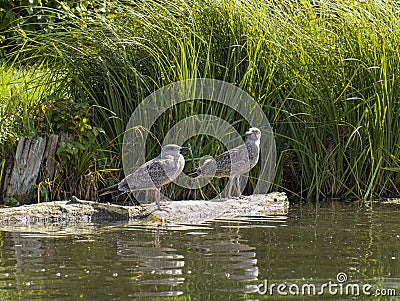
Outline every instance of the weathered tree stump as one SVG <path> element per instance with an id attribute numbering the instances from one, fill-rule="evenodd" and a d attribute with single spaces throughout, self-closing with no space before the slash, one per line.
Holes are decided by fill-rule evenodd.
<path id="1" fill-rule="evenodd" d="M 22 137 L 19 141 L 13 166 L 10 174 L 10 178 L 7 182 L 6 195 L 19 198 L 23 198 L 31 193 L 33 184 L 35 184 L 37 179 L 46 145 L 46 139 L 39 137 L 34 140 Z"/>
<path id="2" fill-rule="evenodd" d="M 27 138 L 21 137 L 19 140 L 14 161 L 7 166 L 5 180 L 3 184 L 3 188 L 4 196 L 8 197 L 12 197 L 20 201 L 30 201 L 34 185 L 43 180 L 53 180 L 57 173 L 58 163 L 56 159 L 56 153 L 59 143 L 70 140 L 68 134 L 63 133 L 59 135 L 52 135 L 48 138 L 36 137 L 38 138 Z"/>
<path id="3" fill-rule="evenodd" d="M 48 139 L 45 151 L 43 157 L 42 162 L 42 166 L 43 164 L 45 168 L 43 178 L 53 180 L 55 176 L 57 168 L 58 163 L 56 160 L 56 152 L 59 140 L 59 136 L 57 135 L 51 135 Z"/>
<path id="4" fill-rule="evenodd" d="M 189 224 L 198 224 L 217 219 L 224 218 L 233 218 L 239 216 L 255 216 L 276 215 L 286 214 L 288 209 L 288 200 L 285 194 L 276 192 L 267 194 L 253 195 L 243 199 L 229 199 L 218 201 L 204 201 L 200 200 L 188 201 L 172 201 L 165 203 L 169 207 L 168 211 L 158 211 L 155 204 L 136 206 L 123 206 L 111 204 L 106 204 L 89 201 L 83 201 L 75 198 L 71 201 L 63 201 L 43 203 L 10 208 L 4 208 L 0 209 L 0 225 L 28 225 L 62 223 L 101 223 L 139 221 L 148 225 Z"/>

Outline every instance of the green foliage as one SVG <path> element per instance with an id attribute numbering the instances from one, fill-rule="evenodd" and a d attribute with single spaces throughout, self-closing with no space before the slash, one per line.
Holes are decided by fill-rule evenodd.
<path id="1" fill-rule="evenodd" d="M 57 24 L 64 22 L 69 18 L 84 18 L 93 12 L 101 14 L 111 14 L 112 10 L 107 1 L 81 1 L 69 0 L 65 1 L 43 0 L 22 0 L 18 1 L 0 1 L 0 45 L 4 46 L 3 50 L 0 47 L 0 58 L 6 56 L 6 49 L 10 50 L 14 45 L 22 45 L 28 37 L 33 37 L 38 33 L 43 32 L 50 33 Z"/>
<path id="2" fill-rule="evenodd" d="M 76 186 L 78 178 L 91 172 L 96 164 L 102 157 L 99 153 L 99 147 L 97 138 L 103 131 L 99 127 L 93 126 L 93 107 L 86 102 L 77 103 L 66 96 L 62 97 L 53 93 L 58 84 L 55 75 L 42 66 L 32 67 L 23 69 L 12 65 L 3 64 L 0 74 L 0 113 L 1 126 L 0 137 L 0 153 L 2 161 L 0 178 L 3 178 L 5 162 L 14 156 L 17 138 L 21 136 L 27 137 L 44 136 L 51 134 L 67 133 L 70 140 L 63 142 L 57 153 L 57 159 L 60 164 L 56 181 L 37 184 L 37 195 L 40 200 L 54 199 L 56 189 L 74 191 L 71 187 Z"/>
<path id="3" fill-rule="evenodd" d="M 97 146 L 97 136 L 101 133 L 105 133 L 102 129 L 97 127 L 93 127 L 90 123 L 91 116 L 90 111 L 90 107 L 88 103 L 76 103 L 67 98 L 61 98 L 54 95 L 46 98 L 46 101 L 41 105 L 41 109 L 45 116 L 46 121 L 46 125 L 48 125 L 47 133 L 70 133 L 72 136 L 70 141 L 61 142 L 57 150 L 57 154 L 64 166 L 69 166 L 73 159 L 77 157 L 78 154 L 93 150 L 94 146 Z"/>
<path id="4" fill-rule="evenodd" d="M 5 206 L 11 207 L 15 207 L 19 205 L 18 199 L 17 201 L 15 198 L 11 197 L 7 197 L 5 198 L 4 198 L 3 202 Z"/>
<path id="5" fill-rule="evenodd" d="M 32 137 L 38 134 L 38 130 L 35 126 L 37 115 L 38 100 L 51 93 L 57 84 L 51 82 L 55 79 L 46 69 L 41 66 L 29 68 L 20 68 L 13 65 L 8 65 L 5 63 L 1 63 L 0 74 L 0 143 L 3 147 L 8 144 L 13 144 L 19 136 Z"/>
<path id="6" fill-rule="evenodd" d="M 61 158 L 61 162 L 70 162 L 79 154 L 83 152 L 89 151 L 93 149 L 97 142 L 96 139 L 99 134 L 105 132 L 100 128 L 96 127 L 92 127 L 87 124 L 84 125 L 89 128 L 85 128 L 79 136 L 77 140 L 73 140 L 68 142 L 61 142 L 57 150 L 57 155 Z"/>
<path id="7" fill-rule="evenodd" d="M 90 108 L 89 104 L 84 102 L 80 103 L 77 103 L 70 99 L 57 96 L 55 94 L 48 96 L 40 103 L 39 110 L 41 111 L 36 114 L 38 116 L 42 115 L 42 121 L 46 121 L 39 125 L 39 127 L 43 127 L 45 132 L 50 133 L 58 133 L 62 132 L 79 134 L 79 133 L 91 128 L 91 126 L 87 124 Z"/>
<path id="8" fill-rule="evenodd" d="M 66 133 L 69 135 L 66 141 L 62 141 L 58 144 L 57 153 L 57 157 L 60 164 L 59 168 L 58 189 L 73 192 L 77 183 L 82 176 L 89 174 L 95 169 L 96 163 L 102 159 L 101 152 L 97 139 L 99 135 L 104 133 L 103 129 L 92 125 L 93 115 L 92 108 L 88 103 L 82 102 L 77 103 L 68 98 L 52 95 L 45 98 L 40 105 L 40 113 L 35 116 L 42 116 L 40 119 L 44 127 L 42 131 L 55 134 Z M 44 184 L 38 186 L 38 196 L 42 196 L 42 199 L 48 199 L 49 192 L 46 189 Z M 54 191 L 54 186 L 48 189 Z"/>
<path id="9" fill-rule="evenodd" d="M 308 1 L 285 0 L 277 1 L 179 1 L 151 1 L 107 2 L 113 13 L 106 14 L 88 10 L 81 18 L 69 9 L 59 16 L 64 22 L 55 23 L 51 31 L 36 32 L 34 36 L 14 40 L 22 46 L 14 59 L 24 54 L 21 63 L 32 65 L 39 63 L 49 67 L 57 77 L 57 95 L 67 95 L 76 102 L 92 104 L 97 112 L 93 115 L 95 125 L 105 130 L 107 143 L 116 146 L 112 151 L 119 152 L 125 126 L 132 112 L 145 96 L 169 82 L 190 78 L 203 77 L 225 80 L 242 88 L 253 96 L 263 108 L 274 128 L 280 157 L 273 189 L 285 189 L 300 196 L 353 197 L 364 199 L 385 195 L 399 194 L 400 180 L 400 136 L 395 134 L 400 127 L 399 80 L 399 64 L 400 24 L 397 13 L 400 8 L 398 2 Z M 248 127 L 236 114 L 225 107 L 200 101 L 192 101 L 175 107 L 164 114 L 151 131 L 161 140 L 177 119 L 200 113 L 222 116 L 242 133 Z M 220 146 L 192 141 L 192 149 L 205 149 L 209 155 L 217 155 Z M 155 141 L 149 141 L 148 148 L 156 154 Z M 173 193 L 183 196 L 177 188 Z M 252 171 L 250 181 L 257 175 Z"/>

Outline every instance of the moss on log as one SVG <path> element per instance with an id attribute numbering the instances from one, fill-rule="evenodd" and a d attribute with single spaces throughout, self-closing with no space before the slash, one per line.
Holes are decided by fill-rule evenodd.
<path id="1" fill-rule="evenodd" d="M 111 204 L 107 204 L 80 200 L 75 197 L 70 201 L 61 201 L 36 204 L 12 208 L 0 208 L 0 225 L 26 225 L 60 223 L 96 223 L 127 222 L 137 220 L 141 220 L 149 224 L 197 224 L 219 218 L 231 218 L 239 216 L 274 215 L 287 213 L 288 205 L 288 201 L 285 193 L 276 193 L 254 195 L 241 199 L 227 199 L 219 201 L 204 201 L 200 200 L 186 201 L 171 201 L 165 203 L 169 207 L 168 211 L 159 211 L 154 204 L 137 206 L 123 206 Z"/>

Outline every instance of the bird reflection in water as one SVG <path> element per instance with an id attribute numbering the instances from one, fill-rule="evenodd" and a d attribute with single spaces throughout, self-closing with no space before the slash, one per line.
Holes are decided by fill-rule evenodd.
<path id="1" fill-rule="evenodd" d="M 176 249 L 172 248 L 162 247 L 160 241 L 160 236 L 163 230 L 157 228 L 154 229 L 153 240 L 148 242 L 142 241 L 119 241 L 117 246 L 118 248 L 118 255 L 122 256 L 122 261 L 133 262 L 129 269 L 135 276 L 133 277 L 135 286 L 138 291 L 132 295 L 136 296 L 174 296 L 183 295 L 182 291 L 173 289 L 185 281 L 182 270 L 185 264 L 184 256 L 178 253 Z M 160 289 L 165 287 L 166 290 Z"/>
<path id="2" fill-rule="evenodd" d="M 174 296 L 191 293 L 186 291 L 186 286 L 181 285 L 186 281 L 200 283 L 206 292 L 208 286 L 218 286 L 218 290 L 225 292 L 238 292 L 249 293 L 257 291 L 257 286 L 251 284 L 258 279 L 259 270 L 257 263 L 255 248 L 246 244 L 247 240 L 239 233 L 240 229 L 232 225 L 219 232 L 195 231 L 191 232 L 187 230 L 177 232 L 160 228 L 152 229 L 152 239 L 147 235 L 140 241 L 118 241 L 118 253 L 127 264 L 126 265 L 131 272 L 135 291 L 134 296 Z M 211 269 L 218 272 L 212 275 L 207 274 Z M 201 239 L 195 239 L 194 235 L 201 235 Z"/>
<path id="3" fill-rule="evenodd" d="M 257 286 L 250 283 L 258 280 L 259 270 L 257 263 L 255 248 L 245 243 L 246 241 L 239 232 L 239 228 L 234 226 L 230 223 L 227 232 L 215 233 L 212 240 L 201 240 L 196 244 L 199 254 L 212 264 L 215 265 L 220 265 L 221 274 L 216 276 L 215 281 L 221 281 L 220 291 L 229 292 L 237 292 L 248 293 L 257 292 Z M 236 285 L 232 285 L 232 282 L 236 282 Z"/>

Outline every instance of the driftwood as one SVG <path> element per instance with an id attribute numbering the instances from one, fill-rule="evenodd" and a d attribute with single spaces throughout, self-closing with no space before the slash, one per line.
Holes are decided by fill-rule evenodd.
<path id="1" fill-rule="evenodd" d="M 111 204 L 107 204 L 80 200 L 74 197 L 72 201 L 63 201 L 43 203 L 11 208 L 4 208 L 0 209 L 0 225 L 13 225 L 17 226 L 26 225 L 64 223 L 99 223 L 140 221 L 150 225 L 187 224 L 197 224 L 217 219 L 226 218 L 233 218 L 239 216 L 258 216 L 287 214 L 288 200 L 284 193 L 271 193 L 267 194 L 253 195 L 244 199 L 229 199 L 218 201 L 172 201 L 165 203 L 169 207 L 168 211 L 159 211 L 154 204 L 137 206 L 123 206 Z"/>

